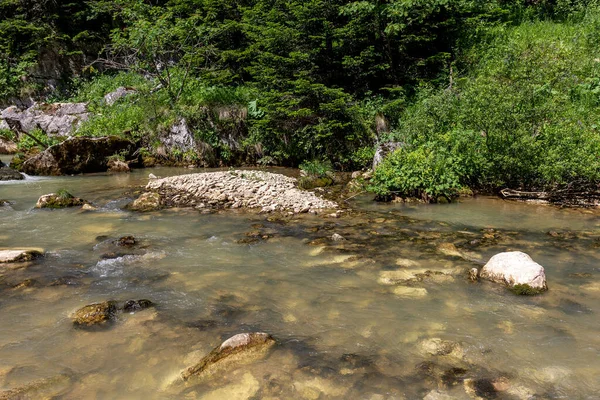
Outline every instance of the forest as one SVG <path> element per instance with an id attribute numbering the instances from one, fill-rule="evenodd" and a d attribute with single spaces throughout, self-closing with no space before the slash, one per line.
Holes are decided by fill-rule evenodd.
<path id="1" fill-rule="evenodd" d="M 394 195 L 419 197 L 434 201 L 472 191 L 493 193 L 503 188 L 523 190 L 554 190 L 575 185 L 593 185 L 600 180 L 600 8 L 595 0 L 354 0 L 126 0 L 106 1 L 0 0 L 0 105 L 7 106 L 28 98 L 49 102 L 87 102 L 94 115 L 74 134 L 85 136 L 119 135 L 138 142 L 147 156 L 157 157 L 161 136 L 183 118 L 199 144 L 194 150 L 161 155 L 181 163 L 209 166 L 268 165 L 294 166 L 309 165 L 316 169 L 345 171 L 368 170 L 379 145 L 393 143 L 395 149 L 377 167 L 367 188 L 384 198 Z M 109 105 L 102 96 L 121 86 L 135 93 Z M 37 143 L 25 141 L 19 144 L 21 152 Z"/>

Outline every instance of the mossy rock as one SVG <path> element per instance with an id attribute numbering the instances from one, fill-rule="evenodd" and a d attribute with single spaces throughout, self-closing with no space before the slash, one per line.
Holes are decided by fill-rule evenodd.
<path id="1" fill-rule="evenodd" d="M 525 295 L 529 296 L 534 295 L 538 295 L 544 292 L 544 290 L 532 287 L 530 285 L 524 284 L 518 284 L 511 287 L 510 286 L 510 290 L 514 293 L 518 295 Z"/>
<path id="2" fill-rule="evenodd" d="M 163 206 L 163 202 L 162 198 L 159 193 L 149 192 L 145 192 L 140 195 L 136 200 L 129 204 L 127 208 L 132 211 L 144 212 L 160 210 Z"/>
<path id="3" fill-rule="evenodd" d="M 55 209 L 72 207 L 79 206 L 89 203 L 81 198 L 75 197 L 66 191 L 59 191 L 56 193 L 52 193 L 41 196 L 36 204 L 35 208 L 51 208 Z"/>
<path id="4" fill-rule="evenodd" d="M 73 324 L 78 327 L 89 327 L 101 325 L 106 325 L 115 319 L 117 308 L 117 303 L 114 301 L 107 301 L 100 303 L 96 303 L 88 305 L 77 310 L 73 316 Z"/>

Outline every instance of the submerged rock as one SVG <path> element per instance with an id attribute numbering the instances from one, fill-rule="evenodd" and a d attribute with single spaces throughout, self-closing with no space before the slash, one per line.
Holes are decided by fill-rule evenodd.
<path id="1" fill-rule="evenodd" d="M 404 286 L 399 286 L 393 289 L 393 293 L 397 296 L 405 298 L 421 298 L 427 296 L 428 292 L 425 288 L 421 288 Z"/>
<path id="2" fill-rule="evenodd" d="M 96 138 L 84 137 L 72 137 L 59 144 L 50 147 L 44 151 L 26 160 L 21 167 L 22 171 L 31 175 L 56 175 L 104 172 L 108 169 L 108 158 L 116 154 L 122 155 L 127 159 L 133 159 L 136 148 L 135 144 L 125 139 L 114 136 Z"/>
<path id="3" fill-rule="evenodd" d="M 106 301 L 101 303 L 97 303 L 85 306 L 76 311 L 72 318 L 75 326 L 88 327 L 98 325 L 104 325 L 115 319 L 117 308 L 117 303 L 113 301 Z"/>
<path id="4" fill-rule="evenodd" d="M 344 237 L 337 233 L 335 233 L 331 236 L 331 240 L 335 242 L 341 242 L 347 240 Z"/>
<path id="5" fill-rule="evenodd" d="M 41 196 L 38 200 L 35 207 L 38 208 L 64 208 L 78 206 L 82 206 L 88 202 L 84 200 L 73 196 L 67 192 L 60 192 L 58 193 L 52 193 Z"/>
<path id="6" fill-rule="evenodd" d="M 208 393 L 200 398 L 203 400 L 248 400 L 256 398 L 255 396 L 260 388 L 259 382 L 251 373 L 246 373 L 235 383 L 226 385 Z"/>
<path id="7" fill-rule="evenodd" d="M 442 339 L 440 338 L 430 338 L 421 341 L 419 345 L 420 349 L 423 354 L 437 356 L 441 356 L 452 355 L 461 358 L 463 353 L 462 346 L 458 343 Z"/>
<path id="8" fill-rule="evenodd" d="M 479 276 L 490 281 L 504 284 L 515 291 L 519 294 L 534 294 L 547 290 L 546 278 L 544 268 L 539 264 L 532 260 L 530 256 L 522 252 L 517 251 L 500 253 L 492 257 L 480 272 Z"/>
<path id="9" fill-rule="evenodd" d="M 475 399 L 494 399 L 498 397 L 499 393 L 508 390 L 508 380 L 501 378 L 495 380 L 484 378 L 479 379 L 465 379 L 463 383 L 465 392 Z"/>
<path id="10" fill-rule="evenodd" d="M 274 339 L 270 334 L 259 332 L 253 333 L 244 333 L 238 334 L 226 340 L 219 346 L 214 349 L 197 364 L 188 368 L 181 373 L 181 377 L 185 382 L 194 377 L 198 377 L 209 376 L 234 366 L 246 364 L 260 359 L 264 357 L 275 343 Z"/>
<path id="11" fill-rule="evenodd" d="M 141 194 L 138 198 L 128 205 L 128 209 L 135 211 L 143 212 L 154 211 L 158 210 L 162 208 L 163 204 L 162 198 L 160 194 L 152 192 L 146 192 Z"/>
<path id="12" fill-rule="evenodd" d="M 30 261 L 42 255 L 42 251 L 35 249 L 10 249 L 8 250 L 0 250 L 0 263 L 12 263 L 25 262 Z"/>
<path id="13" fill-rule="evenodd" d="M 43 399 L 48 399 L 60 397 L 62 395 L 67 391 L 71 383 L 71 379 L 67 374 L 63 374 L 50 378 L 40 379 L 12 389 L 0 391 L 0 400 Z"/>

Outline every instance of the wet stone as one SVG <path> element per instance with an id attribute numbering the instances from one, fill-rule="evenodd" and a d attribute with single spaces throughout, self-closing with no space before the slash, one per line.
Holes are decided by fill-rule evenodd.
<path id="1" fill-rule="evenodd" d="M 101 325 L 105 325 L 114 320 L 117 310 L 117 304 L 113 301 L 107 301 L 105 302 L 88 305 L 77 310 L 73 316 L 73 325 L 80 327 L 88 327 Z"/>
<path id="2" fill-rule="evenodd" d="M 22 289 L 34 286 L 37 284 L 37 281 L 33 279 L 27 279 L 17 284 L 12 287 L 14 289 Z"/>
<path id="3" fill-rule="evenodd" d="M 127 247 L 131 247 L 138 243 L 137 242 L 136 239 L 132 236 L 124 236 L 120 238 L 119 238 L 116 243 L 119 246 Z"/>
<path id="4" fill-rule="evenodd" d="M 586 306 L 575 301 L 568 299 L 561 299 L 558 308 L 563 312 L 569 315 L 586 314 L 590 314 L 594 311 Z"/>
<path id="5" fill-rule="evenodd" d="M 237 366 L 250 363 L 266 356 L 271 347 L 275 346 L 275 341 L 272 336 L 266 333 L 258 332 L 252 333 L 244 333 L 238 334 L 228 339 L 214 349 L 197 364 L 184 370 L 180 376 L 185 382 L 194 377 L 198 377 L 209 376 L 221 371 Z"/>
<path id="6" fill-rule="evenodd" d="M 590 273 L 573 273 L 569 274 L 569 277 L 579 279 L 588 279 L 593 277 L 594 276 Z"/>
<path id="7" fill-rule="evenodd" d="M 129 205 L 128 204 L 128 209 L 134 211 L 142 212 L 146 212 L 160 210 L 163 206 L 163 201 L 161 197 L 158 193 L 150 192 L 146 192 L 141 194 L 138 198 Z"/>
<path id="8" fill-rule="evenodd" d="M 81 284 L 81 283 L 78 277 L 74 276 L 64 276 L 53 280 L 54 281 L 50 282 L 49 286 L 77 286 Z"/>
<path id="9" fill-rule="evenodd" d="M 154 306 L 154 303 L 149 300 L 143 299 L 139 300 L 128 300 L 124 303 L 123 310 L 125 312 L 132 313 L 146 309 Z"/>
<path id="10" fill-rule="evenodd" d="M 73 196 L 68 193 L 62 193 L 52 193 L 41 196 L 38 200 L 35 206 L 37 208 L 66 208 L 71 207 L 82 206 L 88 202 L 84 200 Z"/>
<path id="11" fill-rule="evenodd" d="M 11 249 L 9 250 L 0 250 L 0 263 L 14 263 L 27 262 L 39 257 L 42 255 L 42 251 L 35 249 Z"/>

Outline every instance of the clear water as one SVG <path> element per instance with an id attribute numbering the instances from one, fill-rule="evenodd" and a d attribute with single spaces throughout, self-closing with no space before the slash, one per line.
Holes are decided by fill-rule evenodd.
<path id="1" fill-rule="evenodd" d="M 147 173 L 166 176 L 190 171 L 164 168 L 121 175 L 98 175 L 34 179 L 0 185 L 0 197 L 15 203 L 0 209 L 0 248 L 42 247 L 48 255 L 25 268 L 9 270 L 0 266 L 0 392 L 38 382 L 28 397 L 68 399 L 95 398 L 157 399 L 168 398 L 195 398 L 420 399 L 435 389 L 457 398 L 469 398 L 460 379 L 505 380 L 508 388 L 487 398 L 598 398 L 600 361 L 600 292 L 598 251 L 600 232 L 598 214 L 479 198 L 451 205 L 425 206 L 379 205 L 360 198 L 353 203 L 357 213 L 337 220 L 308 216 L 267 220 L 268 216 L 230 212 L 205 215 L 191 210 L 174 210 L 145 214 L 131 213 L 120 209 L 146 181 Z M 550 291 L 539 297 L 519 297 L 489 282 L 469 283 L 465 272 L 478 263 L 440 253 L 437 246 L 448 241 L 482 262 L 499 251 L 524 250 L 545 267 Z M 183 369 L 234 333 L 265 330 L 273 335 L 279 343 L 266 359 L 177 391 L 165 390 L 167 383 Z M 157 307 L 134 314 L 121 314 L 109 330 L 89 331 L 73 328 L 70 316 L 80 307 L 97 301 L 150 298 Z M 452 278 L 410 283 L 411 287 L 426 289 L 424 297 L 396 295 L 397 285 L 383 285 L 378 278 L 387 271 L 402 269 L 400 259 L 413 260 L 422 269 L 450 271 Z M 98 211 L 33 209 L 38 196 L 63 188 L 100 206 Z M 454 342 L 460 351 L 446 355 L 432 355 L 423 350 L 423 342 L 433 338 Z M 141 242 L 132 252 L 114 247 L 111 241 L 125 235 L 133 235 Z M 272 238 L 247 244 L 247 233 L 257 231 Z M 479 243 L 485 228 L 496 228 L 494 239 Z M 463 368 L 457 380 L 442 379 L 451 368 Z M 336 232 L 348 240 L 335 243 L 326 239 Z M 118 258 L 104 259 L 103 254 L 125 251 Z M 35 280 L 29 287 L 13 287 L 28 279 Z"/>

